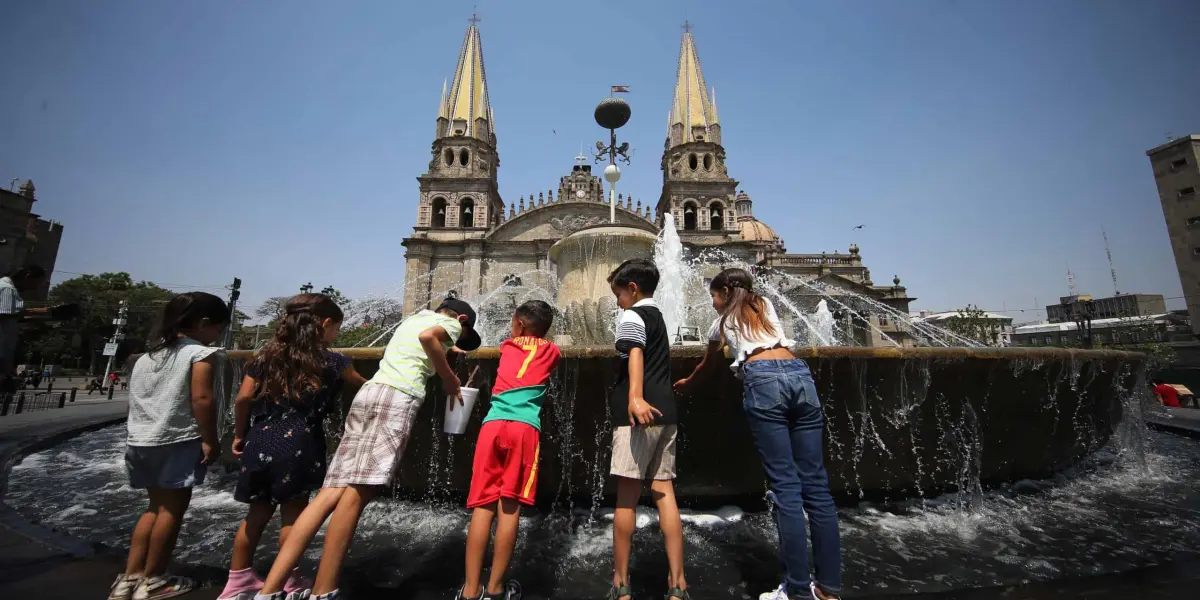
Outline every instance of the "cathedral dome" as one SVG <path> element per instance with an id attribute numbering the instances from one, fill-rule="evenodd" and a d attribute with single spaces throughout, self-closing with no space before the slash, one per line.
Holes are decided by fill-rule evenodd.
<path id="1" fill-rule="evenodd" d="M 749 219 L 739 221 L 739 228 L 741 237 L 744 241 L 765 242 L 775 242 L 778 238 L 774 230 L 764 223 L 755 219 Z"/>

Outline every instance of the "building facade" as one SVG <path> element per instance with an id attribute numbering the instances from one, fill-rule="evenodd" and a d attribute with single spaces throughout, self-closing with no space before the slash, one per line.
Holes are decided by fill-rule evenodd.
<path id="1" fill-rule="evenodd" d="M 968 337 L 994 347 L 1007 347 L 1013 344 L 1012 338 L 1014 330 L 1012 317 L 1005 315 L 983 311 L 965 318 L 962 312 L 956 311 L 933 313 L 923 312 L 913 320 L 936 326 Z"/>
<path id="2" fill-rule="evenodd" d="M 1097 299 L 1089 295 L 1079 295 L 1060 297 L 1060 304 L 1046 305 L 1047 321 L 1051 323 L 1073 322 L 1076 316 L 1091 312 L 1090 316 L 1094 319 L 1124 318 L 1163 314 L 1167 312 L 1164 296 L 1157 294 L 1142 294 L 1132 293 Z"/>
<path id="3" fill-rule="evenodd" d="M 36 265 L 42 267 L 50 275 L 54 270 L 62 234 L 62 225 L 56 221 L 44 219 L 32 212 L 36 198 L 36 188 L 31 180 L 27 180 L 20 187 L 18 192 L 0 189 L 0 275 L 26 265 Z M 47 278 L 41 289 L 23 295 L 26 301 L 42 301 L 47 298 L 51 279 Z"/>
<path id="4" fill-rule="evenodd" d="M 1192 339 L 1192 323 L 1182 310 L 1172 313 L 1144 315 L 1135 317 L 1097 319 L 1090 322 L 1092 340 L 1094 345 L 1112 346 L 1133 345 L 1161 342 L 1178 342 Z M 1012 335 L 1013 345 L 1030 347 L 1047 346 L 1079 346 L 1085 344 L 1084 335 L 1080 334 L 1078 324 L 1074 322 L 1026 324 L 1015 328 Z"/>
<path id="5" fill-rule="evenodd" d="M 1182 288 L 1190 316 L 1200 315 L 1200 136 L 1195 134 L 1176 139 L 1147 151 L 1157 187 L 1171 246 L 1175 259 Z M 1193 333 L 1200 336 L 1200 319 L 1192 318 Z"/>
<path id="6" fill-rule="evenodd" d="M 752 198 L 732 176 L 722 141 L 722 125 L 713 91 L 706 84 L 692 33 L 683 33 L 660 168 L 664 177 L 657 201 L 651 203 L 622 192 L 616 200 L 615 222 L 610 222 L 610 210 L 601 178 L 593 174 L 587 156 L 578 156 L 553 186 L 504 202 L 499 187 L 500 150 L 488 88 L 480 33 L 473 22 L 467 29 L 452 80 L 443 85 L 427 171 L 418 177 L 417 218 L 413 232 L 406 240 L 405 314 L 427 306 L 446 292 L 477 299 L 510 284 L 548 279 L 545 285 L 556 289 L 558 307 L 595 313 L 588 303 L 611 295 L 603 281 L 609 269 L 630 256 L 648 256 L 667 214 L 671 214 L 686 251 L 694 255 L 714 249 L 730 260 L 756 265 L 762 269 L 821 283 L 822 289 L 840 289 L 866 296 L 906 314 L 911 300 L 897 276 L 890 285 L 876 286 L 855 245 L 843 253 L 791 254 L 774 230 L 754 216 Z M 868 345 L 906 338 L 904 328 L 882 316 L 863 329 L 862 342 Z M 807 287 L 794 285 L 784 292 L 803 299 Z"/>

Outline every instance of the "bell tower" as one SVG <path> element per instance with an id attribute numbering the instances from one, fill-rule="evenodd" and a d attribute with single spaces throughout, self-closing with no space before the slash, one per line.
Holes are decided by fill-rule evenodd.
<path id="1" fill-rule="evenodd" d="M 459 55 L 452 83 L 444 82 L 436 120 L 435 136 L 431 150 L 432 156 L 426 173 L 418 177 L 420 193 L 414 238 L 446 239 L 480 238 L 503 218 L 503 202 L 498 191 L 497 172 L 499 161 L 492 109 L 489 101 L 481 40 L 477 26 L 478 18 L 472 15 Z"/>
<path id="2" fill-rule="evenodd" d="M 690 25 L 685 21 L 673 98 L 668 117 L 668 129 L 661 163 L 663 186 L 657 209 L 659 217 L 668 212 L 674 215 L 677 231 L 692 242 L 704 245 L 725 241 L 725 236 L 738 236 L 737 215 L 735 209 L 735 194 L 738 182 L 727 175 L 715 91 L 706 87 Z"/>

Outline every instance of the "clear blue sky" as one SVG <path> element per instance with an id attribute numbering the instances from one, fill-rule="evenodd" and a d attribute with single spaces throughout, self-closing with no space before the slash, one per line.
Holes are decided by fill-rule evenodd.
<path id="1" fill-rule="evenodd" d="M 1065 294 L 1068 262 L 1083 292 L 1112 293 L 1100 230 L 1107 229 L 1123 291 L 1182 294 L 1145 151 L 1175 135 L 1200 131 L 1200 86 L 1195 39 L 1200 17 L 1194 0 L 759 2 L 690 1 L 577 3 L 479 1 L 480 24 L 499 141 L 501 190 L 506 200 L 556 187 L 583 142 L 590 146 L 604 134 L 592 121 L 592 109 L 611 84 L 629 84 L 634 117 L 621 134 L 637 150 L 621 188 L 654 202 L 661 186 L 660 159 L 683 19 L 692 20 L 706 80 L 717 92 L 730 173 L 755 200 L 755 213 L 781 233 L 791 252 L 836 251 L 858 242 L 878 284 L 898 273 L 922 308 L 949 310 L 971 302 L 990 309 L 1034 307 Z M 187 286 L 219 286 L 239 275 L 250 305 L 268 296 L 293 293 L 299 284 L 334 285 L 353 297 L 403 279 L 403 239 L 416 219 L 417 177 L 427 165 L 441 83 L 452 73 L 473 2 L 110 2 L 49 0 L 4 3 L 0 52 L 6 84 L 0 103 L 0 180 L 34 178 L 40 214 L 66 223 L 58 269 L 77 272 L 128 271 L 136 278 Z"/>

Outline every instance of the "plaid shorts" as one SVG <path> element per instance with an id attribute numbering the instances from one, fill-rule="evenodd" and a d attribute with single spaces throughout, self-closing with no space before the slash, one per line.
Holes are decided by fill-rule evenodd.
<path id="1" fill-rule="evenodd" d="M 613 432 L 612 451 L 610 474 L 631 479 L 652 480 L 671 480 L 675 478 L 677 425 L 660 425 L 640 426 L 623 426 L 615 428 Z"/>
<path id="2" fill-rule="evenodd" d="M 323 487 L 331 488 L 346 487 L 350 485 L 389 485 L 398 469 L 414 422 L 423 399 L 413 397 L 385 384 L 367 383 L 357 392 L 345 421 L 345 430 L 337 450 L 329 465 Z"/>

